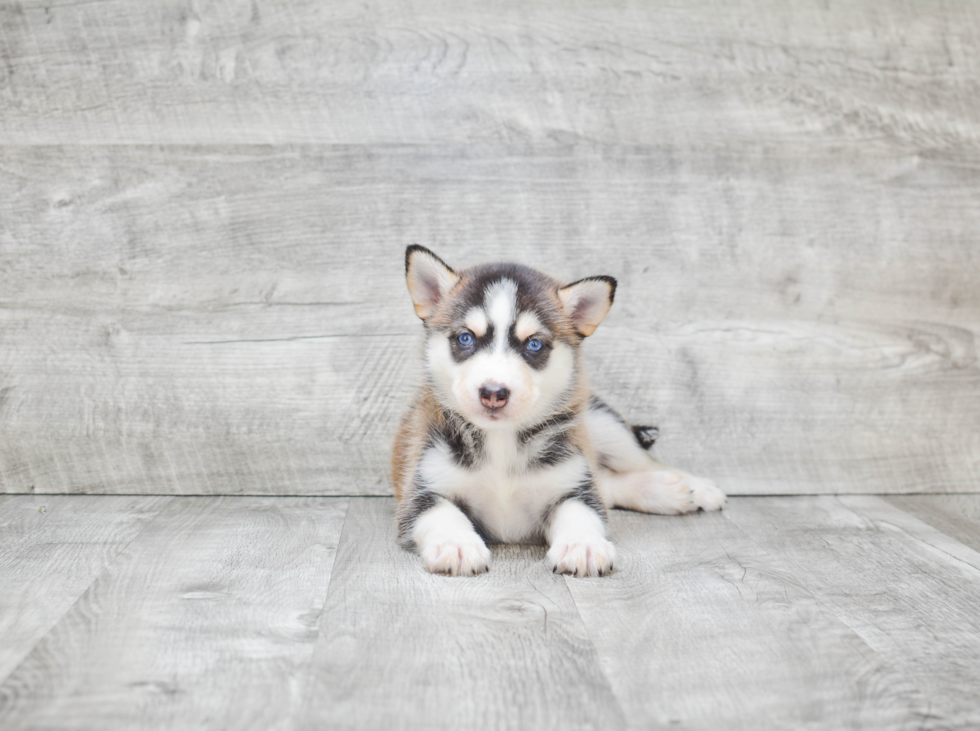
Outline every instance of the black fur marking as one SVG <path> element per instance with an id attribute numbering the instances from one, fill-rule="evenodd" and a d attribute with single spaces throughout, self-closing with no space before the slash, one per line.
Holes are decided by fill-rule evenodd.
<path id="1" fill-rule="evenodd" d="M 568 500 L 579 500 L 598 514 L 605 524 L 607 517 L 606 508 L 599 494 L 591 474 L 589 474 L 579 482 L 575 488 L 556 499 L 545 511 L 542 517 L 543 525 L 549 525 L 558 507 Z"/>
<path id="2" fill-rule="evenodd" d="M 507 278 L 516 284 L 516 312 L 530 311 L 534 313 L 545 327 L 554 332 L 562 315 L 553 304 L 554 281 L 531 268 L 522 265 L 509 263 L 479 265 L 467 270 L 468 275 L 466 288 L 455 299 L 453 321 L 462 321 L 472 308 L 484 306 L 487 292 L 494 283 Z"/>
<path id="3" fill-rule="evenodd" d="M 482 337 L 478 337 L 473 333 L 467 329 L 462 329 L 450 336 L 451 356 L 456 363 L 464 361 L 481 350 L 492 345 L 494 332 L 493 324 L 491 323 Z M 459 336 L 464 332 L 470 332 L 475 342 L 469 346 L 463 346 L 459 341 Z"/>
<path id="4" fill-rule="evenodd" d="M 589 409 L 597 411 L 602 411 L 612 416 L 624 426 L 627 427 L 629 426 L 625 420 L 610 406 L 604 401 L 595 395 L 591 395 L 589 401 Z"/>
<path id="5" fill-rule="evenodd" d="M 429 490 L 417 475 L 412 484 L 410 494 L 406 497 L 404 507 L 399 511 L 398 526 L 398 534 L 400 542 L 407 547 L 414 547 L 411 534 L 415 524 L 421 515 L 436 505 L 442 498 Z"/>
<path id="6" fill-rule="evenodd" d="M 637 442 L 643 449 L 647 450 L 651 448 L 659 436 L 659 428 L 655 426 L 634 426 L 630 425 L 613 409 L 606 402 L 592 394 L 589 401 L 589 409 L 597 411 L 602 411 L 612 416 L 621 424 L 625 427 L 630 429 Z"/>
<path id="7" fill-rule="evenodd" d="M 458 466 L 468 469 L 472 468 L 483 460 L 484 456 L 485 435 L 483 431 L 458 414 L 452 411 L 444 411 L 445 418 L 444 425 L 440 428 L 432 427 L 429 436 L 430 441 L 438 440 L 444 443 L 449 447 L 454 463 Z"/>
<path id="8" fill-rule="evenodd" d="M 518 443 L 523 448 L 527 448 L 535 438 L 540 438 L 542 443 L 538 445 L 529 458 L 528 465 L 529 469 L 555 466 L 571 456 L 581 452 L 570 442 L 567 436 L 567 431 L 575 422 L 576 413 L 571 411 L 556 414 L 542 422 L 518 433 Z"/>
<path id="9" fill-rule="evenodd" d="M 572 411 L 566 411 L 553 415 L 546 420 L 525 429 L 518 433 L 518 439 L 521 446 L 525 446 L 529 441 L 545 430 L 553 428 L 560 427 L 564 430 L 575 418 L 576 414 Z"/>
<path id="10" fill-rule="evenodd" d="M 479 536 L 483 539 L 485 543 L 498 543 L 499 539 L 494 534 L 488 530 L 481 520 L 477 517 L 466 500 L 457 497 L 452 499 L 453 504 L 466 516 Z"/>
<path id="11" fill-rule="evenodd" d="M 597 488 L 590 474 L 578 484 L 574 490 L 566 495 L 566 499 L 578 499 L 598 513 L 605 523 L 607 517 L 605 505 L 600 496 Z"/>
<path id="12" fill-rule="evenodd" d="M 555 466 L 571 456 L 580 453 L 570 442 L 563 430 L 548 436 L 547 442 L 533 456 L 529 461 L 528 466 L 531 469 Z"/>
<path id="13" fill-rule="evenodd" d="M 643 449 L 648 450 L 654 445 L 659 435 L 659 428 L 655 426 L 632 426 L 631 429 L 638 443 Z"/>
<path id="14" fill-rule="evenodd" d="M 536 370 L 541 370 L 546 367 L 549 359 L 552 348 L 552 344 L 542 337 L 537 338 L 542 344 L 541 351 L 533 352 L 528 350 L 527 345 L 531 338 L 522 341 L 516 335 L 516 322 L 510 328 L 508 342 L 512 349 L 521 354 L 526 363 Z M 520 313 L 516 316 L 520 318 Z"/>

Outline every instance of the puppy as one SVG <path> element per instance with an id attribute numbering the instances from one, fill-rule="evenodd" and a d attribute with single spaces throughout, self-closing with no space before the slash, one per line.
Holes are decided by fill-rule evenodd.
<path id="1" fill-rule="evenodd" d="M 484 264 L 456 272 L 428 249 L 415 245 L 406 250 L 406 280 L 416 313 L 425 326 L 424 380 L 395 437 L 392 460 L 392 478 L 398 504 L 397 527 L 402 544 L 417 551 L 429 572 L 472 576 L 490 570 L 489 542 L 548 542 L 547 561 L 554 572 L 579 576 L 603 576 L 613 569 L 616 549 L 606 537 L 606 512 L 611 506 L 664 515 L 722 508 L 726 496 L 711 482 L 664 466 L 647 454 L 656 430 L 631 426 L 590 391 L 581 367 L 580 346 L 604 319 L 613 302 L 617 282 L 609 276 L 592 276 L 566 285 L 545 274 L 519 264 Z"/>

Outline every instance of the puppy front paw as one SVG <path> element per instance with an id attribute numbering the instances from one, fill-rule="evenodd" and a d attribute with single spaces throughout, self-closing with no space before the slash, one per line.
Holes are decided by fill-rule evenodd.
<path id="1" fill-rule="evenodd" d="M 554 573 L 561 573 L 579 577 L 596 576 L 604 576 L 613 570 L 616 552 L 613 543 L 601 537 L 589 537 L 576 542 L 558 542 L 552 545 L 546 555 Z"/>
<path id="2" fill-rule="evenodd" d="M 475 535 L 471 538 L 461 538 L 442 540 L 429 540 L 419 553 L 428 572 L 455 576 L 472 576 L 489 571 L 490 551 L 480 537 Z"/>

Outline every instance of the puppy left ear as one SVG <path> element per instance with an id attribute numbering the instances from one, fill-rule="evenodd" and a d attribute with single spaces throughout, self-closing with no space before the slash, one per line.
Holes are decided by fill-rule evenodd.
<path id="1" fill-rule="evenodd" d="M 614 278 L 607 276 L 596 276 L 583 279 L 561 288 L 558 293 L 565 312 L 571 319 L 580 335 L 590 336 L 606 316 L 613 303 L 617 283 Z"/>
<path id="2" fill-rule="evenodd" d="M 440 302 L 459 279 L 458 275 L 436 255 L 426 248 L 418 245 L 410 245 L 406 251 L 406 280 L 416 313 L 423 321 L 432 315 Z"/>

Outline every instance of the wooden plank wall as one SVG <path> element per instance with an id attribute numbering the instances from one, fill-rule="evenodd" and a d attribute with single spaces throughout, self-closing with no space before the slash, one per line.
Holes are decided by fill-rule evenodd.
<path id="1" fill-rule="evenodd" d="M 387 494 L 386 446 L 412 382 L 420 329 L 404 290 L 401 258 L 407 243 L 426 243 L 458 266 L 498 258 L 517 259 L 570 279 L 604 272 L 621 280 L 616 307 L 586 348 L 594 384 L 627 418 L 661 425 L 660 459 L 715 478 L 727 491 L 740 494 L 974 492 L 980 487 L 980 383 L 976 343 L 980 314 L 980 4 L 865 0 L 844 4 L 774 0 L 668 2 L 261 2 L 102 0 L 82 4 L 56 1 L 0 5 L 0 493 Z"/>

